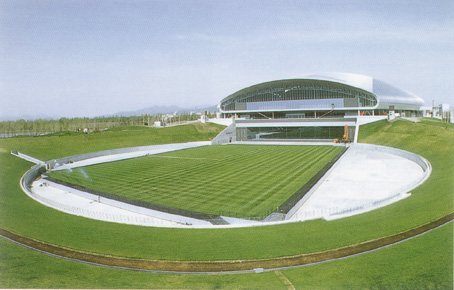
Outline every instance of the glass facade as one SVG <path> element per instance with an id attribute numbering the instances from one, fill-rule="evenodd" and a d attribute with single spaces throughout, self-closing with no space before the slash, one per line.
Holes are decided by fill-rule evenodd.
<path id="1" fill-rule="evenodd" d="M 229 111 L 233 112 L 237 111 L 268 110 L 295 110 L 299 109 L 304 110 L 325 109 L 334 107 L 337 108 L 350 108 L 373 107 L 377 105 L 377 100 L 374 94 L 363 90 L 336 83 L 307 80 L 293 80 L 275 81 L 267 87 L 267 83 L 257 85 L 240 91 L 235 94 L 228 97 L 220 103 L 220 107 L 222 111 Z"/>
<path id="2" fill-rule="evenodd" d="M 252 102 L 248 102 L 246 106 L 247 110 L 270 110 L 277 109 L 275 110 L 298 109 L 304 108 L 313 109 L 317 108 L 319 109 L 340 108 L 344 107 L 344 99 L 320 99 L 318 100 L 292 100 L 284 101 Z"/>
<path id="3" fill-rule="evenodd" d="M 344 131 L 344 127 L 250 127 L 246 128 L 237 128 L 237 141 L 258 140 L 298 140 L 302 139 L 309 140 L 332 140 L 336 138 L 342 138 Z"/>

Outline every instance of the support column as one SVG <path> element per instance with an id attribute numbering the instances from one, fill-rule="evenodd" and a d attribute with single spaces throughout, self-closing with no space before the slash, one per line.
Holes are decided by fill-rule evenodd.
<path id="1" fill-rule="evenodd" d="M 355 128 L 354 141 L 352 142 L 357 143 L 358 136 L 359 132 L 359 123 L 357 118 Z"/>

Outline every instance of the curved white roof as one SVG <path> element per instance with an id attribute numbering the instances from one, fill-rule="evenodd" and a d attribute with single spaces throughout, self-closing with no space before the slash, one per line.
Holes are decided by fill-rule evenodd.
<path id="1" fill-rule="evenodd" d="M 334 82 L 341 83 L 365 90 L 376 95 L 378 100 L 379 104 L 404 104 L 416 106 L 424 106 L 425 104 L 423 99 L 407 91 L 400 89 L 385 82 L 371 77 L 357 74 L 347 73 L 331 72 L 329 73 L 324 73 L 307 75 L 302 77 L 304 79 L 324 80 Z"/>

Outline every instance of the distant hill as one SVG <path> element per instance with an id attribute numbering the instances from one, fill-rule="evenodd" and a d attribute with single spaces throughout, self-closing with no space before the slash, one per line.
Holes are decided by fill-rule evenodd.
<path id="1" fill-rule="evenodd" d="M 181 114 L 182 113 L 187 113 L 192 112 L 199 113 L 203 111 L 215 112 L 217 109 L 217 105 L 212 105 L 214 106 L 204 107 L 182 108 L 178 106 L 154 106 L 134 111 L 124 111 L 113 114 L 100 115 L 96 117 L 103 117 L 122 116 L 127 117 L 134 116 L 138 116 L 146 114 L 152 115 L 161 114 L 172 114 L 176 112 Z M 53 116 L 44 114 L 41 112 L 37 112 L 33 114 L 25 114 L 16 116 L 12 116 L 0 115 L 0 121 L 16 121 L 21 119 L 28 120 L 35 120 L 39 119 L 52 120 L 58 120 L 63 116 Z M 69 118 L 74 118 L 72 117 L 66 117 Z"/>
<path id="2" fill-rule="evenodd" d="M 178 113 L 185 113 L 194 112 L 198 113 L 202 111 L 206 111 L 215 112 L 217 108 L 216 105 L 212 105 L 214 106 L 206 107 L 182 108 L 178 106 L 154 106 L 134 111 L 129 111 L 119 112 L 115 114 L 112 114 L 112 116 L 122 116 L 126 117 L 133 116 L 138 116 L 146 114 L 152 115 L 161 114 L 173 113 L 177 112 Z"/>
<path id="3" fill-rule="evenodd" d="M 25 120 L 38 120 L 36 119 L 50 120 L 55 119 L 51 116 L 46 114 L 42 114 L 41 112 L 37 112 L 33 114 L 26 114 L 18 115 L 14 116 L 14 115 L 9 116 L 5 115 L 0 115 L 0 121 L 17 121 L 22 119 Z"/>

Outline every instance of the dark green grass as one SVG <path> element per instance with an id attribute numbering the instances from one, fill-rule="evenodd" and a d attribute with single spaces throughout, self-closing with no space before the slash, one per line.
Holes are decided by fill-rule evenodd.
<path id="1" fill-rule="evenodd" d="M 74 184 L 135 199 L 183 209 L 206 213 L 251 218 L 262 218 L 272 212 L 318 172 L 336 155 L 341 151 L 342 147 L 320 146 L 291 146 L 231 145 L 227 146 L 217 145 L 183 150 L 117 162 L 107 163 L 75 169 L 73 171 L 65 170 L 53 172 L 49 176 Z"/>
<path id="2" fill-rule="evenodd" d="M 19 188 L 19 178 L 32 165 L 9 154 L 9 150 L 18 149 L 16 140 L 1 140 L 3 151 L 0 155 L 2 183 L 0 189 L 0 225 L 9 230 L 51 243 L 77 249 L 122 256 L 164 259 L 199 260 L 261 258 L 283 256 L 329 249 L 397 233 L 428 222 L 453 211 L 453 181 L 454 131 L 438 127 L 399 121 L 389 124 L 385 121 L 364 126 L 360 132 L 360 138 L 369 142 L 398 147 L 420 154 L 428 159 L 433 165 L 433 173 L 426 183 L 413 191 L 412 196 L 382 209 L 356 216 L 329 222 L 318 220 L 307 222 L 265 227 L 232 229 L 197 229 L 169 229 L 142 227 L 117 224 L 91 220 L 62 213 L 46 207 L 28 198 Z M 73 149 L 75 137 L 60 137 L 71 145 L 66 145 L 66 152 L 63 156 L 75 154 L 83 150 L 78 147 Z M 38 150 L 33 147 L 35 138 L 21 139 L 30 142 L 21 144 L 24 152 Z M 50 148 L 42 148 L 43 155 L 52 156 L 52 149 L 60 144 L 55 142 Z M 103 142 L 102 138 L 94 142 Z"/>
<path id="3" fill-rule="evenodd" d="M 101 268 L 55 258 L 25 248 L 0 238 L 0 288 L 37 288 L 44 289 L 48 288 L 59 289 L 104 289 L 108 288 L 115 289 L 281 289 L 286 290 L 285 284 L 272 272 L 257 274 L 219 275 L 184 275 L 148 273 Z"/>
<path id="4" fill-rule="evenodd" d="M 452 289 L 453 281 L 453 268 L 452 264 L 453 224 L 451 223 L 421 236 L 381 250 L 342 260 L 294 269 L 280 270 L 297 289 Z M 0 288 L 7 288 L 116 288 L 137 289 L 141 288 L 178 289 L 287 289 L 285 285 L 274 272 L 255 274 L 211 275 L 177 275 L 144 273 L 101 268 L 58 259 L 21 247 L 0 238 Z"/>
<path id="5" fill-rule="evenodd" d="M 424 118 L 419 122 L 422 124 L 430 125 L 433 126 L 442 127 L 446 129 L 454 129 L 454 123 L 449 123 L 443 122 L 437 119 L 431 118 Z"/>
<path id="6" fill-rule="evenodd" d="M 406 289 L 410 290 L 417 289 L 453 289 L 453 222 L 418 237 L 380 250 L 350 258 L 298 269 L 282 271 L 297 289 Z"/>

